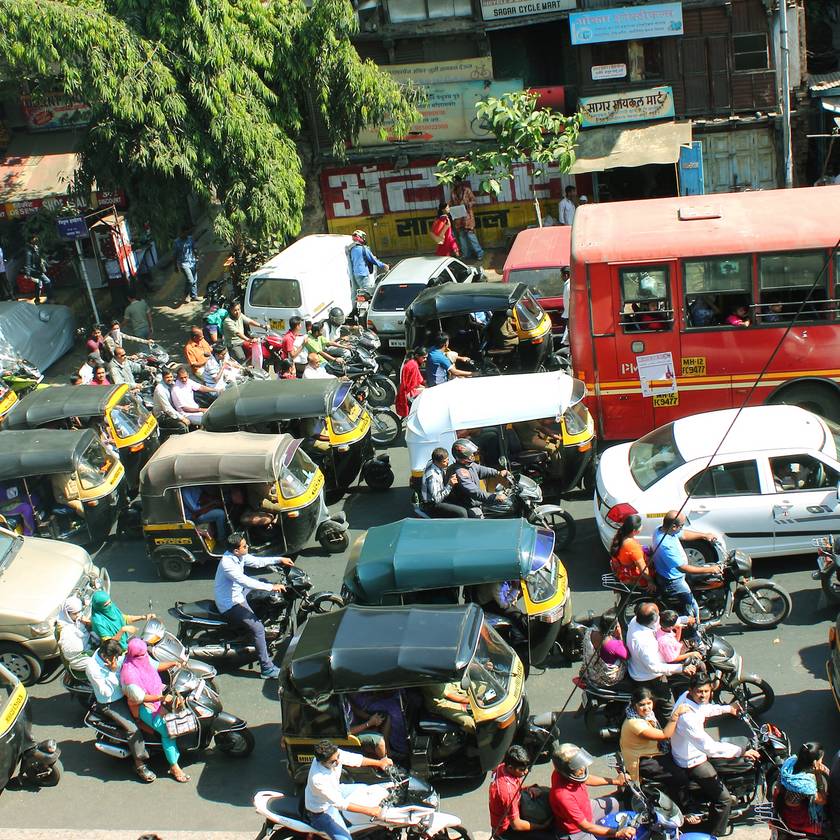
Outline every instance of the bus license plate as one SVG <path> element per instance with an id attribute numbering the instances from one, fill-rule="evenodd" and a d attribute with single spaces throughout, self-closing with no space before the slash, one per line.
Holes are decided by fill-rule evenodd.
<path id="1" fill-rule="evenodd" d="M 406 339 L 389 339 L 389 346 L 394 347 L 398 347 L 402 348 L 406 347 Z"/>

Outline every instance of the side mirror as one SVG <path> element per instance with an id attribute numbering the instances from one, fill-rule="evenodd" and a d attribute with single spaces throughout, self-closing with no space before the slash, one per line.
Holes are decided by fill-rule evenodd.
<path id="1" fill-rule="evenodd" d="M 506 456 L 501 456 L 499 459 L 499 466 L 505 470 L 509 469 L 509 461 Z M 838 491 L 840 494 L 840 486 L 838 486 Z"/>
<path id="2" fill-rule="evenodd" d="M 460 688 L 465 691 L 469 690 L 471 683 L 469 676 L 467 672 L 465 672 L 461 679 L 460 684 Z"/>

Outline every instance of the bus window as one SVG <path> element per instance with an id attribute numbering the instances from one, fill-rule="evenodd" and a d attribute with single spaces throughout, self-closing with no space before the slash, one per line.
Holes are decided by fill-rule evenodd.
<path id="1" fill-rule="evenodd" d="M 804 300 L 808 300 L 797 320 L 806 321 L 824 319 L 826 313 L 834 304 L 827 300 L 827 266 L 824 251 L 761 255 L 758 259 L 760 306 L 760 323 L 788 323 L 795 317 Z M 819 276 L 819 280 L 811 291 L 812 285 Z"/>
<path id="2" fill-rule="evenodd" d="M 691 329 L 718 326 L 724 323 L 724 319 L 738 306 L 752 307 L 750 256 L 728 256 L 685 260 L 683 266 L 684 293 L 686 305 L 686 327 Z"/>
<path id="3" fill-rule="evenodd" d="M 619 316 L 619 322 L 625 332 L 658 332 L 670 330 L 673 324 L 673 310 L 670 303 L 668 276 L 667 268 L 654 267 L 646 268 L 623 268 L 619 271 L 622 299 L 622 310 Z"/>

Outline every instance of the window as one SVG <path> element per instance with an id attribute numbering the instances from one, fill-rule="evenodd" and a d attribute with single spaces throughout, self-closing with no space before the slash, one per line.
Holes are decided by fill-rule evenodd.
<path id="1" fill-rule="evenodd" d="M 466 281 L 471 276 L 472 272 L 469 267 L 457 260 L 453 260 L 447 266 L 455 281 L 461 283 Z"/>
<path id="2" fill-rule="evenodd" d="M 834 309 L 834 304 L 826 298 L 826 260 L 824 252 L 796 252 L 787 254 L 761 255 L 758 260 L 759 288 L 761 309 L 758 320 L 764 324 L 789 323 L 797 314 L 803 301 L 807 301 L 796 321 L 810 321 L 824 318 L 827 310 Z"/>
<path id="3" fill-rule="evenodd" d="M 660 39 L 654 39 L 643 42 L 644 60 L 644 79 L 660 79 L 664 77 L 664 69 L 662 51 L 662 43 Z"/>
<path id="4" fill-rule="evenodd" d="M 397 23 L 455 17 L 471 17 L 473 13 L 470 0 L 390 0 L 388 4 L 388 12 L 392 23 Z"/>
<path id="5" fill-rule="evenodd" d="M 341 705 L 341 699 L 334 695 L 326 699 L 304 704 L 284 697 L 282 701 L 282 723 L 284 732 L 294 737 L 313 738 L 345 738 L 347 733 L 347 727 L 345 715 Z"/>
<path id="6" fill-rule="evenodd" d="M 591 66 L 622 64 L 627 65 L 628 61 L 627 46 L 626 42 L 610 42 L 604 43 L 594 44 L 590 46 Z"/>
<path id="7" fill-rule="evenodd" d="M 668 274 L 667 268 L 652 267 L 648 268 L 635 267 L 628 269 L 620 269 L 619 273 L 622 298 L 622 310 L 619 316 L 619 321 L 625 332 L 657 332 L 670 330 L 673 324 L 673 311 L 670 305 Z"/>
<path id="8" fill-rule="evenodd" d="M 691 328 L 706 328 L 724 324 L 727 317 L 739 306 L 750 307 L 752 298 L 751 259 L 748 255 L 687 260 L 683 261 L 683 277 L 686 306 L 686 327 Z"/>
<path id="9" fill-rule="evenodd" d="M 840 476 L 835 470 L 827 466 L 817 459 L 808 455 L 796 455 L 773 458 L 769 459 L 776 492 L 783 492 L 836 488 Z"/>
<path id="10" fill-rule="evenodd" d="M 748 71 L 765 70 L 769 68 L 769 59 L 767 37 L 766 33 L 759 33 L 755 34 L 742 34 L 733 36 L 733 45 L 734 71 Z"/>
<path id="11" fill-rule="evenodd" d="M 375 311 L 403 311 L 409 306 L 425 287 L 421 284 L 383 284 L 378 286 L 371 304 L 371 309 Z"/>
<path id="12" fill-rule="evenodd" d="M 249 296 L 249 301 L 252 306 L 275 308 L 299 308 L 302 302 L 298 280 L 275 278 L 257 278 L 252 281 Z"/>
<path id="13" fill-rule="evenodd" d="M 686 493 L 695 498 L 703 498 L 739 495 L 756 495 L 760 493 L 760 485 L 757 464 L 755 460 L 750 460 L 713 466 L 689 479 L 685 486 Z"/>
<path id="14" fill-rule="evenodd" d="M 671 472 L 685 463 L 677 447 L 673 432 L 672 422 L 649 433 L 631 445 L 629 453 L 629 465 L 631 474 L 635 482 L 642 490 L 646 490 Z"/>
<path id="15" fill-rule="evenodd" d="M 509 282 L 513 284 L 522 282 L 526 284 L 533 293 L 539 297 L 561 297 L 563 293 L 564 282 L 563 270 L 559 266 L 555 268 L 527 269 L 521 269 L 510 271 Z"/>

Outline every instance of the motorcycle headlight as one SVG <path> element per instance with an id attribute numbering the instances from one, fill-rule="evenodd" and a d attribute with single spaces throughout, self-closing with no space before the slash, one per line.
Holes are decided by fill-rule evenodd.
<path id="1" fill-rule="evenodd" d="M 30 634 L 34 637 L 40 637 L 48 635 L 53 632 L 53 624 L 48 621 L 41 622 L 29 625 Z"/>

